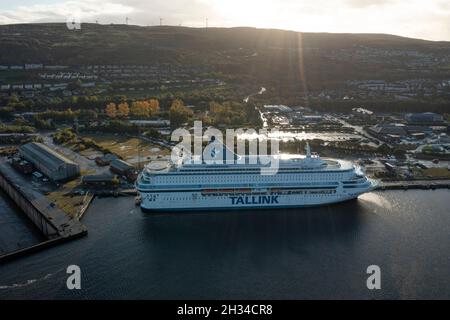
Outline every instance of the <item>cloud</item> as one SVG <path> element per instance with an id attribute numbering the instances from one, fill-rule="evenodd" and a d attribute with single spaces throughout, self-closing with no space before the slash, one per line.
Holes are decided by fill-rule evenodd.
<path id="1" fill-rule="evenodd" d="M 343 0 L 343 4 L 353 8 L 363 8 L 372 7 L 383 6 L 397 2 L 396 0 L 376 0 L 378 1 L 370 0 Z"/>
<path id="2" fill-rule="evenodd" d="M 115 16 L 134 13 L 137 9 L 119 2 L 109 1 L 82 0 L 78 1 L 66 1 L 54 4 L 36 4 L 28 6 L 18 6 L 15 10 L 11 10 L 0 12 L 0 23 L 5 24 L 15 23 L 40 22 L 65 22 L 68 18 L 76 16 L 85 21 L 102 16 L 102 17 Z"/>

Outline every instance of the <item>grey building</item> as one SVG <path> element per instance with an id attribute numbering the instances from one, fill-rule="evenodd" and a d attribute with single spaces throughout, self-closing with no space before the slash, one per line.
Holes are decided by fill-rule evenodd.
<path id="1" fill-rule="evenodd" d="M 412 113 L 406 114 L 405 119 L 410 123 L 440 123 L 444 120 L 442 115 L 430 112 L 426 112 L 424 113 Z"/>
<path id="2" fill-rule="evenodd" d="M 101 187 L 113 187 L 119 184 L 119 181 L 116 175 L 102 174 L 98 175 L 87 175 L 82 177 L 82 182 L 84 186 Z"/>
<path id="3" fill-rule="evenodd" d="M 405 126 L 401 124 L 377 124 L 377 125 L 370 127 L 369 130 L 372 134 L 379 135 L 392 135 L 405 136 L 407 133 L 405 129 Z"/>
<path id="4" fill-rule="evenodd" d="M 122 160 L 118 159 L 111 161 L 110 166 L 110 170 L 114 173 L 121 175 L 125 175 L 129 172 L 134 170 L 134 167 L 130 164 Z"/>
<path id="5" fill-rule="evenodd" d="M 122 176 L 126 176 L 129 181 L 133 181 L 135 180 L 137 176 L 137 172 L 135 168 L 130 164 L 122 160 L 118 159 L 114 160 L 110 163 L 110 171 L 114 173 Z"/>
<path id="6" fill-rule="evenodd" d="M 105 156 L 95 158 L 96 164 L 100 166 L 104 166 L 108 165 L 113 161 L 119 158 L 118 157 L 118 156 L 114 154 L 109 153 L 107 154 L 103 155 Z"/>
<path id="7" fill-rule="evenodd" d="M 60 181 L 69 180 L 80 175 L 80 169 L 78 164 L 60 154 L 41 143 L 32 142 L 21 146 L 19 149 L 19 153 L 21 157 L 27 160 L 34 165 L 34 167 L 49 178 L 55 181 Z"/>

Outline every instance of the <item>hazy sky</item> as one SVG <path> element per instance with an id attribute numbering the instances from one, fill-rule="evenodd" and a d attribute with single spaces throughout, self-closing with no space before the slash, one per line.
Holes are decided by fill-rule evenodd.
<path id="1" fill-rule="evenodd" d="M 117 23 L 124 23 L 127 16 L 130 20 L 129 24 L 148 25 L 159 25 L 159 18 L 163 17 L 163 24 L 199 27 L 204 26 L 208 16 L 209 26 L 247 26 L 288 29 L 299 31 L 326 32 L 354 32 L 387 33 L 433 40 L 450 40 L 450 0 L 75 0 L 0 0 L 0 24 L 31 22 L 52 22 L 65 21 L 76 15 L 82 22 Z"/>

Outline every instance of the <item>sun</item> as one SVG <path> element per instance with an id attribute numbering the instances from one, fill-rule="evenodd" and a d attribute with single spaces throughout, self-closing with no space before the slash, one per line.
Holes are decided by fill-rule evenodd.
<path id="1" fill-rule="evenodd" d="M 262 0 L 197 0 L 204 3 L 211 9 L 215 16 L 210 19 L 211 25 L 214 25 L 214 17 L 221 21 L 221 26 L 248 26 L 262 28 L 269 28 L 284 29 L 298 31 L 321 31 L 327 27 L 333 30 L 333 23 L 332 19 L 320 19 L 316 12 L 307 14 L 309 7 L 305 7 L 305 3 L 300 1 Z M 328 6 L 327 10 L 331 10 Z"/>

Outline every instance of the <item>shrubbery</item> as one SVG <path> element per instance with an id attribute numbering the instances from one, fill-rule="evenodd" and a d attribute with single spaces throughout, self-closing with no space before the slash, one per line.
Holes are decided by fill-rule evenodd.
<path id="1" fill-rule="evenodd" d="M 53 136 L 53 141 L 58 144 L 71 143 L 76 143 L 78 140 L 78 138 L 76 134 L 70 129 L 65 129 L 55 133 Z"/>
<path id="2" fill-rule="evenodd" d="M 26 125 L 8 125 L 0 124 L 0 133 L 33 133 L 37 130 L 34 127 Z"/>

